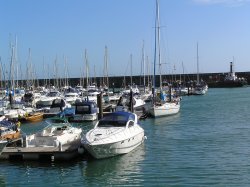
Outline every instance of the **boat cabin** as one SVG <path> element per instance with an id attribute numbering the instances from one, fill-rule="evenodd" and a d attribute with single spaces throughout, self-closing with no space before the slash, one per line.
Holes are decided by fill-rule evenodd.
<path id="1" fill-rule="evenodd" d="M 75 114 L 91 114 L 98 113 L 98 108 L 95 102 L 91 101 L 77 101 L 75 105 Z"/>

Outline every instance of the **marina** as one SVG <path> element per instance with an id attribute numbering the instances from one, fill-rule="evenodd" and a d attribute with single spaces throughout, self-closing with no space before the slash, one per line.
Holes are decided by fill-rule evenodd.
<path id="1" fill-rule="evenodd" d="M 0 3 L 0 16 L 3 20 L 0 38 L 0 186 L 66 186 L 191 186 L 250 186 L 250 150 L 249 146 L 250 138 L 250 97 L 249 34 L 250 26 L 246 18 L 250 16 L 250 0 L 232 0 L 228 1 L 210 0 L 165 1 L 161 0 L 115 1 L 78 1 L 71 3 L 64 1 L 26 1 L 19 2 L 5 1 Z"/>
<path id="2" fill-rule="evenodd" d="M 185 96 L 182 100 L 182 107 L 180 113 L 172 116 L 157 118 L 148 118 L 140 122 L 145 132 L 147 139 L 143 144 L 133 151 L 124 155 L 98 160 L 94 159 L 90 156 L 84 154 L 67 162 L 63 161 L 48 161 L 44 162 L 38 161 L 22 161 L 14 160 L 8 161 L 1 160 L 0 164 L 1 180 L 1 184 L 5 184 L 11 186 L 18 184 L 21 186 L 25 184 L 39 186 L 39 181 L 44 180 L 49 185 L 59 185 L 63 186 L 72 185 L 77 186 L 98 184 L 103 186 L 110 185 L 154 185 L 156 180 L 159 185 L 196 186 L 217 186 L 230 184 L 234 186 L 247 186 L 250 179 L 247 172 L 250 169 L 248 164 L 250 151 L 248 147 L 250 129 L 248 122 L 250 120 L 248 112 L 250 102 L 249 97 L 250 87 L 245 88 L 221 89 L 210 89 L 206 95 L 202 96 Z M 27 133 L 32 133 L 37 131 L 43 127 L 43 123 L 39 122 L 35 124 L 21 124 L 21 130 Z M 81 127 L 83 130 L 92 128 L 94 124 L 91 122 L 87 122 L 80 124 L 74 124 L 78 127 Z M 22 183 L 17 176 L 23 176 Z M 15 172 L 15 178 L 11 175 Z"/>

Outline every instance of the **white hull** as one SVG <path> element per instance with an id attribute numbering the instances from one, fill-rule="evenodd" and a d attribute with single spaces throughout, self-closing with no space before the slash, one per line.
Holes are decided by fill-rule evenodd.
<path id="1" fill-rule="evenodd" d="M 144 142 L 145 137 L 143 132 L 140 133 L 127 139 L 112 143 L 102 144 L 95 144 L 93 141 L 93 144 L 84 144 L 84 148 L 94 157 L 98 159 L 105 158 L 128 153 L 133 150 L 137 147 Z"/>
<path id="2" fill-rule="evenodd" d="M 204 90 L 195 90 L 193 94 L 196 95 L 205 95 L 206 93 L 206 91 Z"/>
<path id="3" fill-rule="evenodd" d="M 4 116 L 9 119 L 18 119 L 19 117 L 23 117 L 24 116 L 26 112 L 24 110 L 20 109 L 9 109 L 4 111 Z"/>
<path id="4" fill-rule="evenodd" d="M 149 110 L 151 111 L 149 111 L 152 116 L 155 117 L 165 116 L 177 114 L 179 112 L 180 108 L 180 103 L 164 103 L 164 104 L 157 106 L 159 105 L 155 105 Z"/>
<path id="5" fill-rule="evenodd" d="M 94 157 L 98 159 L 105 158 L 127 153 L 133 150 L 138 146 L 143 143 L 145 138 L 143 129 L 138 123 L 137 115 L 132 113 L 125 112 L 119 111 L 121 112 L 115 112 L 107 115 L 99 121 L 97 123 L 94 128 L 87 132 L 87 133 L 81 140 L 82 144 L 87 151 Z"/>

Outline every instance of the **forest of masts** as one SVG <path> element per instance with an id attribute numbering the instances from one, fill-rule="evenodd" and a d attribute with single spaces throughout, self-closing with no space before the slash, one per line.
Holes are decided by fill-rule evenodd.
<path id="1" fill-rule="evenodd" d="M 28 89 L 37 87 L 42 86 L 48 87 L 48 88 L 52 86 L 57 88 L 66 87 L 70 86 L 68 64 L 67 57 L 63 57 L 64 64 L 64 68 L 63 73 L 59 73 L 59 68 L 58 58 L 56 57 L 53 64 L 53 69 L 49 65 L 45 65 L 43 57 L 43 66 L 44 78 L 39 80 L 35 68 L 34 64 L 32 62 L 31 49 L 29 49 L 28 54 L 28 58 L 25 69 L 19 62 L 18 64 L 17 51 L 17 40 L 14 42 L 10 42 L 10 61 L 9 65 L 4 64 L 0 56 L 0 88 L 6 89 L 23 88 Z M 89 66 L 87 50 L 85 48 L 84 55 L 84 59 L 85 73 L 81 68 L 80 72 L 81 72 L 78 85 L 85 87 L 96 82 L 95 77 L 93 79 L 89 75 Z M 103 72 L 103 76 L 101 84 L 103 86 L 109 85 L 108 74 L 108 49 L 105 45 L 104 67 Z M 95 73 L 95 65 L 94 67 L 94 75 Z"/>
<path id="2" fill-rule="evenodd" d="M 43 66 L 44 78 L 39 80 L 36 72 L 35 67 L 32 61 L 31 49 L 28 50 L 28 58 L 26 64 L 25 70 L 21 69 L 24 67 L 18 62 L 17 53 L 17 40 L 14 42 L 10 42 L 10 61 L 9 66 L 3 63 L 0 56 L 0 88 L 9 89 L 19 88 L 32 89 L 42 86 L 49 88 L 52 87 L 59 88 L 71 86 L 70 83 L 68 64 L 67 57 L 63 57 L 64 68 L 63 73 L 59 73 L 59 65 L 58 58 L 56 57 L 53 64 L 53 68 L 50 67 L 48 63 L 46 66 L 43 57 Z M 94 65 L 94 77 L 89 77 L 89 72 L 90 66 L 89 66 L 87 50 L 85 49 L 83 56 L 83 67 L 86 69 L 80 69 L 81 74 L 78 83 L 79 86 L 86 87 L 90 85 L 98 82 L 99 86 L 104 87 L 112 87 L 112 83 L 109 82 L 108 63 L 109 59 L 107 46 L 105 46 L 104 56 L 104 60 L 103 77 L 99 77 L 97 81 Z M 150 64 L 147 56 L 145 58 L 144 49 L 144 41 L 143 41 L 140 78 L 139 84 L 150 87 L 152 79 L 152 74 L 150 71 Z M 129 62 L 127 66 L 125 73 L 126 75 L 130 65 L 130 76 L 124 76 L 122 87 L 126 87 L 128 85 L 133 85 L 133 78 L 132 55 L 131 53 Z M 172 81 L 177 78 L 172 76 Z M 128 78 L 130 79 L 128 82 Z"/>

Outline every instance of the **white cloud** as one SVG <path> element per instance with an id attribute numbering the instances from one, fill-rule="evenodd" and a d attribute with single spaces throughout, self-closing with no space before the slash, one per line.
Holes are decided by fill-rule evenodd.
<path id="1" fill-rule="evenodd" d="M 250 0 L 192 0 L 195 2 L 201 4 L 207 5 L 222 4 L 230 6 L 240 6 L 250 2 Z"/>

